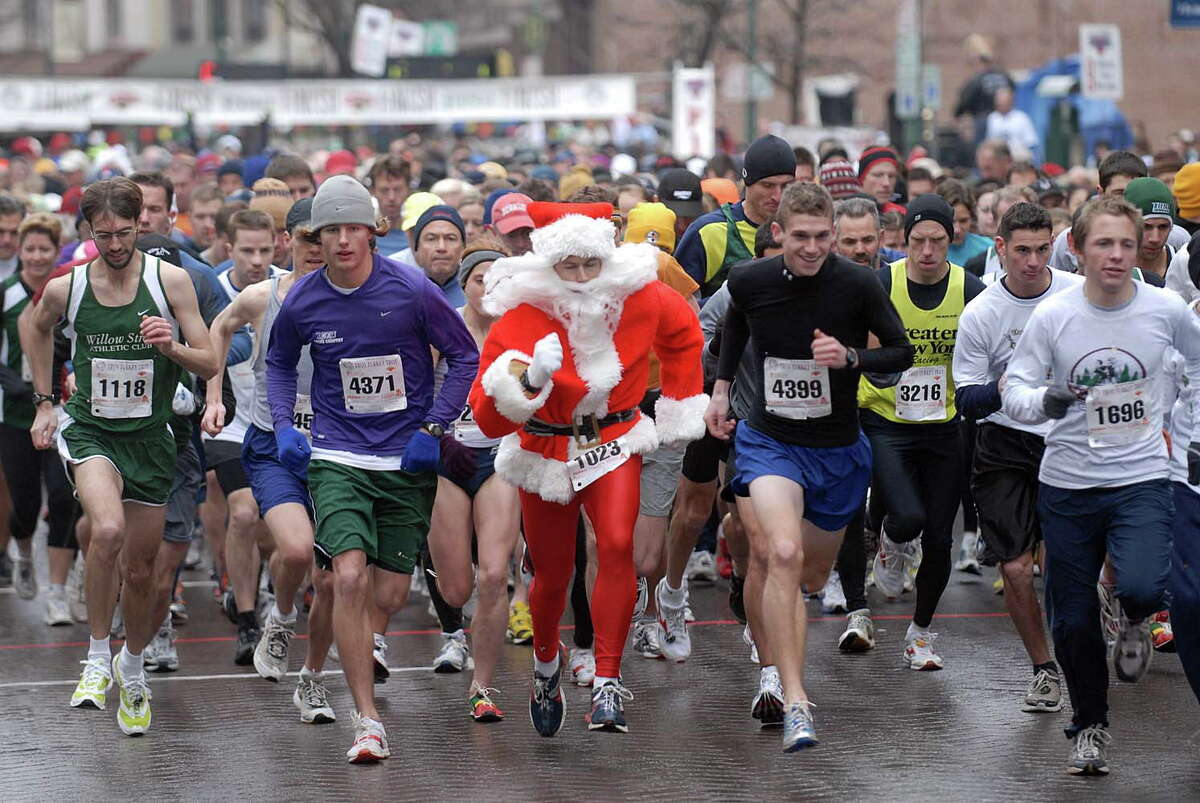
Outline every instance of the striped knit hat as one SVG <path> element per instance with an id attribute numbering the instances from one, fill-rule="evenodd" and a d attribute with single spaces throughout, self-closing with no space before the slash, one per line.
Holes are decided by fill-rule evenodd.
<path id="1" fill-rule="evenodd" d="M 835 201 L 853 196 L 862 192 L 862 185 L 852 164 L 845 160 L 835 159 L 827 162 L 821 166 L 819 173 L 819 183 L 827 189 Z"/>

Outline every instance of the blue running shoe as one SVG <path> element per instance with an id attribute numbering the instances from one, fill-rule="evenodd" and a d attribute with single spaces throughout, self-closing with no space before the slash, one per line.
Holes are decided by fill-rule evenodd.
<path id="1" fill-rule="evenodd" d="M 545 737 L 554 737 L 561 729 L 565 715 L 565 701 L 560 686 L 560 680 L 563 662 L 560 657 L 558 667 L 551 677 L 544 677 L 535 670 L 533 676 L 533 686 L 529 706 L 530 720 L 539 734 Z"/>
<path id="2" fill-rule="evenodd" d="M 818 743 L 815 733 L 815 728 L 811 710 L 813 704 L 808 701 L 787 704 L 784 713 L 784 726 L 783 747 L 785 753 L 795 752 L 802 749 L 814 746 Z"/>
<path id="3" fill-rule="evenodd" d="M 593 690 L 592 708 L 588 718 L 588 730 L 604 730 L 614 732 L 628 733 L 628 728 L 624 714 L 623 701 L 632 699 L 634 694 L 618 682 L 608 682 Z"/>

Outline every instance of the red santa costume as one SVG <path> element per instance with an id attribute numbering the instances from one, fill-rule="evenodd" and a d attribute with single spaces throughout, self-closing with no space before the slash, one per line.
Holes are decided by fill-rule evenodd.
<path id="1" fill-rule="evenodd" d="M 703 340 L 696 316 L 680 295 L 657 279 L 657 248 L 646 243 L 615 246 L 610 204 L 531 204 L 528 209 L 536 224 L 530 255 L 497 260 L 487 274 L 484 310 L 498 318 L 484 343 L 478 373 L 469 398 L 479 428 L 490 437 L 504 436 L 495 461 L 497 472 L 520 489 L 525 537 L 535 576 L 530 592 L 535 654 L 539 662 L 552 663 L 559 651 L 559 627 L 574 566 L 575 534 L 581 503 L 596 531 L 598 571 L 592 602 L 597 678 L 619 678 L 621 657 L 635 601 L 636 578 L 632 556 L 632 536 L 639 505 L 640 456 L 662 443 L 696 440 L 704 433 L 701 355 Z M 531 363 L 537 341 L 555 332 L 563 345 L 563 364 L 539 390 L 522 383 L 522 371 Z M 596 278 L 583 283 L 560 280 L 553 266 L 566 256 L 601 259 L 603 266 Z M 637 410 L 646 387 L 652 349 L 661 361 L 661 393 L 652 422 Z"/>

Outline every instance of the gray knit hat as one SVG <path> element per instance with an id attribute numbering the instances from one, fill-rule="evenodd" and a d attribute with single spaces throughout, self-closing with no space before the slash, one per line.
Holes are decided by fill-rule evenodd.
<path id="1" fill-rule="evenodd" d="M 311 216 L 311 228 L 315 233 L 326 226 L 341 224 L 360 224 L 374 229 L 376 222 L 376 212 L 370 193 L 362 183 L 347 175 L 337 175 L 328 178 L 320 185 L 313 200 Z"/>

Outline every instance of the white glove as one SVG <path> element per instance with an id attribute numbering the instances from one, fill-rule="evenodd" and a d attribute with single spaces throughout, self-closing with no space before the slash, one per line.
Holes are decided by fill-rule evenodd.
<path id="1" fill-rule="evenodd" d="M 182 416 L 188 416 L 194 413 L 196 409 L 196 402 L 194 394 L 183 384 L 178 384 L 172 400 L 172 411 L 176 414 Z"/>
<path id="2" fill-rule="evenodd" d="M 540 339 L 535 345 L 532 361 L 526 371 L 527 378 L 530 385 L 537 388 L 544 387 L 553 373 L 561 367 L 563 360 L 563 348 L 557 333 L 551 333 Z"/>

